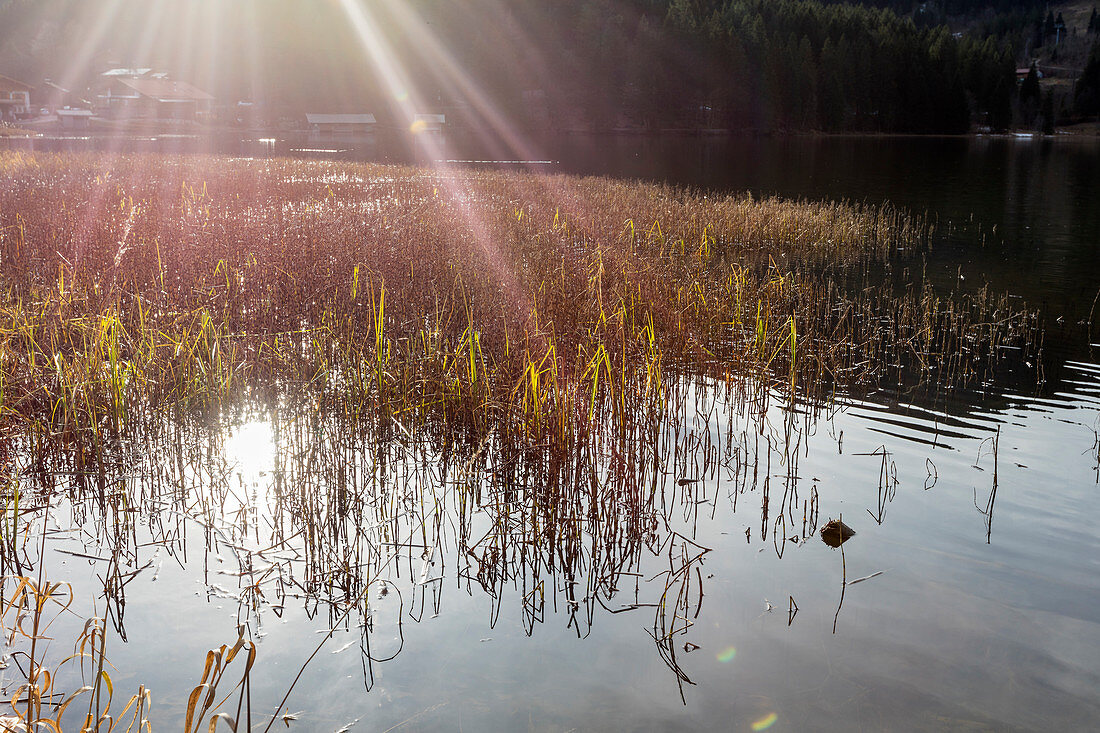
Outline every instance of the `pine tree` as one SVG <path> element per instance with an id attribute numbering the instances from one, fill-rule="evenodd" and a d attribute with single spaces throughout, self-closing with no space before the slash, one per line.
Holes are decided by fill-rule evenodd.
<path id="1" fill-rule="evenodd" d="M 1008 129 L 1012 120 L 1011 97 L 1011 83 L 1002 79 L 996 86 L 992 92 L 988 114 L 989 127 L 995 132 L 1002 132 Z"/>
<path id="2" fill-rule="evenodd" d="M 1042 121 L 1041 130 L 1044 135 L 1051 135 L 1055 133 L 1054 117 L 1053 90 L 1048 90 L 1044 96 L 1040 115 Z"/>
<path id="3" fill-rule="evenodd" d="M 1076 84 L 1075 93 L 1075 110 L 1078 114 L 1086 117 L 1100 114 L 1100 39 L 1093 44 L 1085 69 Z"/>
<path id="4" fill-rule="evenodd" d="M 840 56 L 831 39 L 826 38 L 821 53 L 819 66 L 818 97 L 818 119 L 820 127 L 827 131 L 835 131 L 841 128 L 844 118 L 844 106 L 843 89 L 840 78 Z"/>
<path id="5" fill-rule="evenodd" d="M 1023 124 L 1030 126 L 1034 121 L 1039 107 L 1041 95 L 1038 77 L 1037 67 L 1033 61 L 1030 67 L 1028 74 L 1020 87 L 1019 93 L 1020 111 Z"/>
<path id="6" fill-rule="evenodd" d="M 1022 102 L 1032 100 L 1038 100 L 1040 93 L 1040 88 L 1038 78 L 1038 73 L 1036 63 L 1032 62 L 1027 75 L 1020 87 L 1020 98 Z"/>

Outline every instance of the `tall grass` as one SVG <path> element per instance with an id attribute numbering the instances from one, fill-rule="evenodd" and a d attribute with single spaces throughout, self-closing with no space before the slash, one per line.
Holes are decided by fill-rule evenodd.
<path id="1" fill-rule="evenodd" d="M 612 612 L 653 608 L 652 640 L 681 687 L 692 683 L 676 655 L 703 602 L 702 547 L 672 527 L 693 527 L 721 491 L 760 496 L 759 539 L 771 538 L 780 553 L 790 535 L 815 535 L 819 497 L 798 486 L 798 445 L 815 413 L 838 393 L 921 382 L 946 387 L 981 378 L 996 365 L 998 346 L 1034 341 L 1034 316 L 985 291 L 953 297 L 891 275 L 897 247 L 920 247 L 928 233 L 926 223 L 889 208 L 701 194 L 665 186 L 586 179 L 290 161 L 4 154 L 0 159 L 0 474 L 5 482 L 0 559 L 19 574 L 40 565 L 23 512 L 50 510 L 49 496 L 64 495 L 73 506 L 71 524 L 91 524 L 113 559 L 102 584 L 110 619 L 122 635 L 126 583 L 135 576 L 139 518 L 152 546 L 182 552 L 187 522 L 202 523 L 209 549 L 226 548 L 240 563 L 240 614 L 247 619 L 293 598 L 326 599 L 332 625 L 361 612 L 365 676 L 386 656 L 370 650 L 371 589 L 389 591 L 389 574 L 408 567 L 414 612 L 422 614 L 445 575 L 492 598 L 491 625 L 514 590 L 528 634 L 550 607 L 582 634 L 602 606 Z M 255 647 L 242 635 L 236 644 L 212 652 L 187 706 L 186 726 L 246 724 Z M 218 463 L 226 427 L 248 414 L 272 425 L 275 462 L 263 500 L 237 489 L 230 468 Z M 638 569 L 647 556 L 668 561 L 649 602 Z M 769 408 L 778 398 L 789 406 L 780 429 L 764 431 Z M 220 701 L 215 691 L 234 658 L 240 681 Z M 711 433 L 721 404 L 729 421 Z M 102 658 L 102 635 L 90 648 Z"/>
<path id="2" fill-rule="evenodd" d="M 647 400 L 660 399 L 660 381 L 685 373 L 783 383 L 811 394 L 873 382 L 904 361 L 939 379 L 964 380 L 978 373 L 990 346 L 1027 325 L 987 295 L 961 303 L 943 300 L 918 282 L 898 294 L 879 291 L 853 299 L 845 283 L 866 284 L 898 244 L 911 246 L 925 236 L 925 224 L 889 208 L 698 194 L 658 185 L 470 172 L 447 172 L 299 162 L 7 154 L 0 161 L 0 346 L 1 422 L 39 422 L 61 436 L 119 434 L 134 416 L 173 407 L 203 409 L 248 397 L 322 399 L 336 409 L 358 415 L 401 415 L 408 422 L 438 421 L 479 431 L 504 426 L 533 440 L 573 445 L 597 422 L 618 421 Z"/>
<path id="3" fill-rule="evenodd" d="M 17 687 L 7 703 L 12 714 L 0 716 L 0 726 L 4 731 L 70 730 L 111 732 L 115 730 L 140 731 L 151 729 L 147 716 L 151 701 L 150 693 L 142 686 L 120 709 L 114 708 L 114 688 L 105 654 L 106 638 L 103 619 L 89 618 L 77 636 L 72 653 L 62 659 L 52 659 L 50 628 L 61 615 L 69 611 L 74 601 L 71 586 L 23 577 L 4 577 L 4 601 L 0 607 L 0 626 L 6 635 L 6 646 L 24 676 L 24 682 Z M 71 692 L 64 692 L 58 681 L 66 665 L 75 667 L 86 683 Z M 74 729 L 71 718 L 63 719 L 67 710 L 81 708 L 86 699 L 86 704 L 80 723 Z"/>

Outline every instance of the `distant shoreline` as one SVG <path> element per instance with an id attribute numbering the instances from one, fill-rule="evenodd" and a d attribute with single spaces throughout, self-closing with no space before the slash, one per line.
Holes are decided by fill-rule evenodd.
<path id="1" fill-rule="evenodd" d="M 814 130 L 734 130 L 719 128 L 675 128 L 653 129 L 625 128 L 591 129 L 570 128 L 554 131 L 533 131 L 529 133 L 534 139 L 544 136 L 583 137 L 737 139 L 974 139 L 982 138 L 1011 139 L 1074 140 L 1100 138 L 1100 122 L 1088 122 L 1058 127 L 1054 134 L 1047 135 L 1033 130 L 1012 130 L 1003 132 L 973 131 L 962 133 L 932 133 L 853 131 L 829 132 Z M 90 129 L 80 130 L 54 128 L 42 129 L 42 122 L 20 127 L 0 127 L 0 139 L 19 140 L 50 139 L 102 139 L 144 137 L 218 137 L 238 136 L 242 139 L 266 137 L 285 139 L 310 135 L 307 130 L 252 129 L 229 126 L 166 124 L 117 125 L 97 120 Z M 451 132 L 464 135 L 477 133 L 472 128 L 454 127 Z"/>

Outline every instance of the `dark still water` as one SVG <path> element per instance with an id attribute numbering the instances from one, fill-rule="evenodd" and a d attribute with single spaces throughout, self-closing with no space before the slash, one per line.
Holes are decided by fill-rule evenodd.
<path id="1" fill-rule="evenodd" d="M 592 730 L 1091 730 L 1100 718 L 1100 374 L 1089 322 L 1100 281 L 1100 141 L 1085 139 L 867 139 L 713 140 L 592 137 L 549 140 L 532 152 L 546 171 L 664 180 L 707 190 L 894 204 L 937 222 L 932 250 L 909 263 L 948 294 L 991 288 L 1038 308 L 1045 325 L 1043 357 L 993 380 L 935 396 L 887 390 L 810 409 L 777 395 L 737 394 L 718 384 L 687 380 L 670 399 L 668 428 L 653 445 L 611 445 L 591 459 L 594 506 L 624 451 L 644 454 L 658 510 L 652 523 L 635 532 L 626 513 L 595 530 L 579 509 L 569 532 L 539 514 L 538 476 L 517 477 L 492 455 L 466 461 L 394 438 L 384 446 L 308 415 L 262 414 L 242 417 L 227 431 L 180 427 L 178 439 L 135 451 L 134 465 L 113 468 L 119 484 L 162 510 L 118 530 L 118 522 L 68 495 L 61 475 L 46 546 L 50 578 L 74 583 L 77 614 L 110 613 L 108 652 L 117 697 L 143 684 L 154 691 L 153 721 L 162 729 L 178 728 L 207 649 L 236 640 L 239 624 L 258 646 L 249 688 L 254 725 L 279 708 L 278 729 L 383 731 Z M 325 492 L 340 481 L 372 499 L 339 543 L 281 534 L 290 491 Z M 820 540 L 825 521 L 839 517 L 857 533 L 837 549 Z M 291 154 L 301 143 L 238 143 L 232 155 Z M 124 602 L 103 602 L 101 578 L 115 571 L 125 582 Z M 363 587 L 369 600 L 366 611 L 343 616 L 341 602 Z M 486 151 L 451 143 L 448 160 L 486 160 Z M 338 153 L 296 152 L 307 157 L 372 157 L 360 149 Z M 320 644 L 284 707 L 279 701 Z M 336 511 L 323 506 L 317 523 L 327 527 Z M 59 639 L 78 621 L 61 619 L 55 630 Z"/>

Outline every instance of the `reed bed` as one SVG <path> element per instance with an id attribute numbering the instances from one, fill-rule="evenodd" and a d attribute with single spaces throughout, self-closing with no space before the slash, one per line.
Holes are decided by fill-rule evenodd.
<path id="1" fill-rule="evenodd" d="M 4 431 L 46 429 L 53 441 L 118 433 L 150 411 L 218 407 L 247 398 L 321 400 L 327 408 L 359 416 L 400 415 L 405 423 L 506 431 L 532 442 L 574 447 L 600 422 L 619 423 L 662 399 L 662 386 L 673 372 L 782 383 L 808 394 L 869 383 L 904 361 L 959 381 L 976 376 L 999 341 L 1022 329 L 1021 317 L 991 299 L 944 300 L 919 283 L 896 293 L 851 296 L 843 283 L 864 283 L 895 248 L 919 246 L 926 225 L 890 208 L 703 195 L 664 186 L 462 171 L 446 172 L 302 162 L 6 154 L 0 161 L 4 185 L 0 198 L 0 390 Z"/>
<path id="2" fill-rule="evenodd" d="M 929 224 L 888 207 L 712 195 L 659 185 L 564 177 L 293 161 L 4 154 L 0 160 L 0 473 L 4 486 L 3 569 L 22 576 L 43 560 L 46 515 L 60 526 L 81 527 L 111 564 L 102 581 L 110 626 L 125 639 L 126 585 L 149 568 L 138 547 L 184 556 L 189 526 L 200 525 L 206 550 L 231 555 L 240 623 L 256 631 L 268 609 L 323 602 L 333 629 L 360 619 L 365 683 L 371 687 L 374 666 L 400 651 L 371 644 L 388 603 L 402 620 L 437 610 L 444 582 L 492 597 L 491 626 L 506 606 L 521 614 L 528 634 L 555 611 L 583 636 L 599 613 L 652 612 L 652 640 L 682 690 L 692 681 L 679 660 L 703 600 L 702 547 L 693 528 L 723 500 L 755 493 L 762 513 L 752 534 L 782 555 L 788 540 L 815 536 L 818 489 L 798 484 L 798 447 L 836 395 L 924 383 L 946 389 L 990 376 L 1004 346 L 1032 347 L 1037 341 L 1035 315 L 983 290 L 967 295 L 937 293 L 918 272 Z M 225 458 L 234 427 L 252 420 L 270 427 L 272 463 L 263 479 L 243 477 Z M 192 695 L 187 727 L 228 713 L 212 704 L 214 686 Z M 248 651 L 241 696 L 257 651 L 242 633 L 233 653 Z"/>

